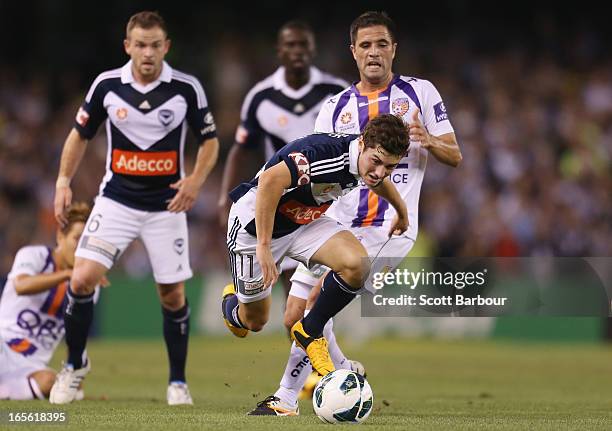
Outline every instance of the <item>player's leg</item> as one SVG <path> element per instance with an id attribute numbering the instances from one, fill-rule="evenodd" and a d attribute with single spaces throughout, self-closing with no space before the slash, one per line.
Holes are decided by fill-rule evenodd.
<path id="1" fill-rule="evenodd" d="M 256 252 L 257 238 L 243 229 L 237 216 L 235 206 L 233 206 L 229 217 L 227 240 L 230 268 L 232 272 L 233 284 L 228 285 L 224 288 L 222 296 L 222 312 L 225 323 L 233 334 L 239 337 L 245 337 L 249 330 L 257 332 L 261 330 L 269 319 L 271 286 L 264 286 L 262 271 L 257 261 Z M 272 254 L 277 265 L 282 261 L 296 236 L 298 231 L 280 238 L 273 239 L 271 245 Z"/>
<path id="2" fill-rule="evenodd" d="M 256 408 L 249 412 L 250 415 L 294 416 L 299 414 L 297 399 L 298 394 L 311 370 L 308 358 L 304 351 L 292 341 L 288 360 L 278 390 L 257 404 Z M 301 263 L 291 279 L 292 283 L 287 300 L 284 316 L 284 324 L 288 330 L 303 317 L 310 286 L 302 278 L 296 279 L 298 272 L 310 273 Z"/>
<path id="3" fill-rule="evenodd" d="M 186 382 L 185 370 L 187 357 L 190 325 L 190 309 L 185 293 L 184 281 L 192 276 L 189 258 L 188 233 L 186 216 L 183 212 L 178 214 L 165 211 L 147 214 L 141 230 L 141 238 L 149 255 L 160 300 L 163 319 L 163 333 L 168 355 L 169 365 L 169 382 L 166 394 L 168 405 L 193 404 Z"/>
<path id="4" fill-rule="evenodd" d="M 64 313 L 65 337 L 68 350 L 68 359 L 63 369 L 58 374 L 50 394 L 50 402 L 59 404 L 68 403 L 74 400 L 77 395 L 80 384 L 89 371 L 91 366 L 85 352 L 87 338 L 93 319 L 95 287 L 139 232 L 141 211 L 134 210 L 107 198 L 98 196 L 78 245 L 73 271 L 67 295 L 68 299 Z"/>
<path id="5" fill-rule="evenodd" d="M 338 223 L 326 217 L 322 217 L 304 228 L 299 239 L 289 251 L 289 255 L 304 259 L 312 263 L 318 263 L 330 267 L 331 271 L 325 278 L 323 291 L 310 313 L 301 321 L 295 324 L 291 332 L 292 338 L 307 352 L 313 367 L 316 371 L 323 375 L 335 369 L 328 350 L 327 342 L 322 335 L 323 329 L 328 320 L 352 301 L 367 275 L 369 271 L 369 263 L 366 251 L 353 234 L 346 230 Z M 342 249 L 342 253 L 337 252 Z"/>
<path id="6" fill-rule="evenodd" d="M 55 381 L 56 375 L 55 371 L 48 369 L 42 369 L 44 370 L 39 370 L 32 373 L 27 377 L 34 391 L 38 391 L 44 398 L 48 398 L 52 387 Z"/>

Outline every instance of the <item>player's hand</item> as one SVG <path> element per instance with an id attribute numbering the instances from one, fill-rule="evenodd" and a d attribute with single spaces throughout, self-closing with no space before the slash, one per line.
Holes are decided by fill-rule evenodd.
<path id="1" fill-rule="evenodd" d="M 256 248 L 256 256 L 260 266 L 262 269 L 264 288 L 271 287 L 277 280 L 279 275 L 278 270 L 271 251 L 270 247 L 265 245 L 260 245 L 258 244 Z"/>
<path id="2" fill-rule="evenodd" d="M 400 235 L 405 232 L 408 228 L 409 224 L 408 218 L 396 214 L 391 225 L 389 232 L 389 238 L 393 235 Z"/>
<path id="3" fill-rule="evenodd" d="M 408 126 L 409 128 L 409 132 L 410 140 L 415 142 L 419 142 L 422 148 L 428 149 L 433 146 L 433 141 L 430 134 L 427 131 L 422 123 L 419 118 L 419 110 L 415 109 L 411 118 L 411 121 Z"/>
<path id="4" fill-rule="evenodd" d="M 178 190 L 178 191 L 167 207 L 168 211 L 176 213 L 188 211 L 192 208 L 194 204 L 201 185 L 197 183 L 195 179 L 191 176 L 187 176 L 172 184 L 170 184 L 170 188 Z"/>
<path id="5" fill-rule="evenodd" d="M 226 196 L 222 196 L 218 202 L 218 219 L 219 225 L 223 231 L 227 231 L 227 225 L 229 214 L 231 207 L 231 200 Z"/>
<path id="6" fill-rule="evenodd" d="M 70 186 L 62 186 L 60 187 L 56 187 L 54 202 L 54 212 L 55 218 L 58 223 L 62 228 L 66 226 L 68 222 L 65 211 L 67 207 L 71 204 L 72 198 L 72 192 Z"/>
<path id="7" fill-rule="evenodd" d="M 104 276 L 100 279 L 99 283 L 100 287 L 105 288 L 110 286 L 111 284 L 107 277 L 105 276 Z"/>

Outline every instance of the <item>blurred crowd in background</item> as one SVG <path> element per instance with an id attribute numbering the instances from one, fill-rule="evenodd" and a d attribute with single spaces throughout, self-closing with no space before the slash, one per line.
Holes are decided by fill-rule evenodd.
<path id="1" fill-rule="evenodd" d="M 493 35 L 485 28 L 468 25 L 448 29 L 448 33 L 436 33 L 442 24 L 428 33 L 406 23 L 402 16 L 389 11 L 398 26 L 398 46 L 394 72 L 432 80 L 442 94 L 463 153 L 463 163 L 453 170 L 430 157 L 421 196 L 420 231 L 415 253 L 422 255 L 457 256 L 612 256 L 612 60 L 607 39 L 585 20 L 569 30 L 560 19 L 540 13 L 524 33 L 517 24 Z M 62 61 L 46 68 L 43 63 L 50 53 L 22 53 L 12 61 L 6 56 L 0 64 L 0 274 L 7 275 L 16 250 L 29 243 L 54 244 L 53 194 L 62 146 L 89 85 L 100 71 L 121 66 L 128 57 L 122 57 L 123 26 L 134 9 L 123 8 L 114 16 L 114 26 L 102 34 L 75 35 L 58 54 Z M 195 271 L 203 272 L 226 267 L 225 233 L 218 228 L 217 201 L 223 166 L 238 123 L 241 102 L 250 87 L 276 69 L 275 44 L 276 29 L 285 21 L 297 17 L 310 18 L 318 40 L 317 67 L 353 82 L 359 77 L 348 49 L 348 24 L 365 9 L 343 10 L 337 26 L 315 20 L 315 13 L 291 15 L 283 11 L 255 34 L 237 24 L 211 38 L 194 27 L 191 35 L 174 12 L 168 20 L 173 44 L 168 60 L 172 66 L 197 76 L 204 86 L 217 123 L 222 152 L 216 168 L 204 186 L 194 209 L 189 213 L 191 261 Z M 105 132 L 102 126 L 89 147 L 73 184 L 75 199 L 93 201 L 103 175 L 106 152 Z M 132 245 L 117 266 L 135 277 L 150 272 L 143 246 Z M 100 47 L 88 46 L 89 58 L 79 49 L 89 41 L 106 40 Z M 503 16 L 489 22 L 489 26 L 503 25 Z M 188 159 L 193 160 L 196 145 L 190 145 Z M 255 173 L 261 161 L 254 161 L 251 172 Z"/>

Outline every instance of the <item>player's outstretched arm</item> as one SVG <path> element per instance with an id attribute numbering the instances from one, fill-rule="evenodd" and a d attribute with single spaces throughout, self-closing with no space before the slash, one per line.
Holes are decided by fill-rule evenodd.
<path id="1" fill-rule="evenodd" d="M 409 125 L 410 135 L 410 140 L 419 142 L 422 147 L 427 149 L 440 162 L 456 168 L 463 158 L 454 133 L 449 133 L 438 136 L 434 136 L 429 133 L 418 117 L 419 111 L 415 109 Z"/>
<path id="2" fill-rule="evenodd" d="M 271 250 L 271 245 L 275 214 L 280 199 L 285 189 L 291 187 L 291 174 L 286 164 L 282 162 L 264 171 L 259 177 L 256 197 L 255 216 L 257 239 L 256 255 L 259 263 L 262 269 L 264 286 L 271 286 L 277 279 L 279 274 Z"/>
<path id="3" fill-rule="evenodd" d="M 242 181 L 250 177 L 243 167 L 251 165 L 251 161 L 253 157 L 259 157 L 259 153 L 251 149 L 246 148 L 242 145 L 238 144 L 234 144 L 230 149 L 225 164 L 218 203 L 219 223 L 224 230 L 227 229 L 227 221 L 231 205 L 231 200 L 229 197 L 229 193 L 232 188 L 238 185 Z"/>
<path id="4" fill-rule="evenodd" d="M 14 281 L 14 286 L 15 290 L 18 295 L 31 295 L 46 291 L 56 286 L 61 283 L 70 279 L 72 272 L 71 268 L 46 274 L 30 275 L 22 274 L 17 276 Z"/>
<path id="5" fill-rule="evenodd" d="M 56 220 L 62 227 L 66 225 L 65 210 L 71 203 L 72 199 L 72 192 L 70 187 L 70 183 L 75 174 L 80 164 L 86 149 L 87 140 L 83 138 L 77 130 L 73 128 L 66 139 L 61 156 L 60 167 L 56 185 L 56 189 L 54 201 L 54 212 Z"/>
<path id="6" fill-rule="evenodd" d="M 375 187 L 369 187 L 373 192 L 387 200 L 395 209 L 397 213 L 392 224 L 389 235 L 399 235 L 408 229 L 409 223 L 406 205 L 401 196 L 393 184 L 387 177 Z"/>
<path id="7" fill-rule="evenodd" d="M 217 138 L 204 140 L 198 151 L 195 166 L 191 174 L 170 185 L 171 188 L 179 190 L 168 205 L 167 209 L 171 212 L 181 212 L 190 210 L 193 206 L 197 197 L 199 191 L 217 162 L 219 149 L 219 143 Z"/>

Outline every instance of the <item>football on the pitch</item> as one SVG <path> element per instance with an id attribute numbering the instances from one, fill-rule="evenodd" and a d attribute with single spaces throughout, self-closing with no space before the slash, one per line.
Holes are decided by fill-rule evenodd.
<path id="1" fill-rule="evenodd" d="M 360 423 L 366 420 L 371 412 L 373 401 L 373 392 L 367 380 L 361 375 L 350 370 L 341 369 L 328 374 L 322 378 L 315 388 L 313 396 L 313 405 L 315 413 L 321 420 L 327 423 Z"/>

